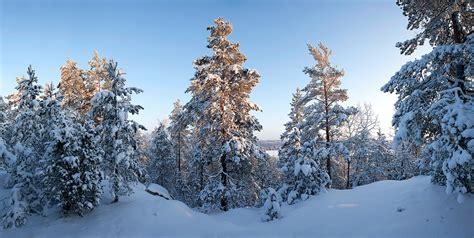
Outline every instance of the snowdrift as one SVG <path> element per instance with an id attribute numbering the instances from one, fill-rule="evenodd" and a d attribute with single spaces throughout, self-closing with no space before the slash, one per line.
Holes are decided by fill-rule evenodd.
<path id="1" fill-rule="evenodd" d="M 283 219 L 265 223 L 261 222 L 261 208 L 242 208 L 223 213 L 208 215 L 192 210 L 179 201 L 169 200 L 147 193 L 143 185 L 136 186 L 133 196 L 122 198 L 120 202 L 113 204 L 104 204 L 82 218 L 78 217 L 62 218 L 53 214 L 47 217 L 32 216 L 25 227 L 0 231 L 0 237 L 155 237 L 168 237 L 172 236 L 189 237 L 343 237 L 474 237 L 474 198 L 468 196 L 462 204 L 457 203 L 456 198 L 445 194 L 444 188 L 430 184 L 429 177 L 417 177 L 404 181 L 383 181 L 349 190 L 333 190 L 292 206 L 283 206 Z M 1 191 L 2 195 L 7 191 Z"/>

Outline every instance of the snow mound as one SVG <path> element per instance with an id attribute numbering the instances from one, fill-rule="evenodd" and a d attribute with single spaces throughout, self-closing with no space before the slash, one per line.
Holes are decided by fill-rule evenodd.
<path id="1" fill-rule="evenodd" d="M 146 190 L 147 192 L 153 195 L 155 195 L 160 196 L 168 200 L 172 199 L 171 195 L 169 194 L 168 190 L 160 185 L 152 183 L 146 188 Z"/>
<path id="2" fill-rule="evenodd" d="M 121 198 L 118 203 L 104 204 L 82 218 L 78 217 L 61 218 L 60 216 L 32 217 L 24 227 L 16 229 L 0 230 L 0 237 L 177 237 L 346 237 L 474 237 L 474 197 L 466 196 L 464 203 L 459 204 L 454 196 L 446 195 L 443 187 L 430 184 L 430 177 L 416 177 L 405 181 L 384 181 L 358 187 L 351 190 L 332 190 L 291 206 L 284 205 L 280 208 L 284 218 L 268 222 L 261 222 L 262 208 L 249 208 L 233 209 L 228 212 L 208 215 L 194 211 L 181 202 L 151 195 L 146 192 L 143 185 L 136 186 L 133 196 Z"/>

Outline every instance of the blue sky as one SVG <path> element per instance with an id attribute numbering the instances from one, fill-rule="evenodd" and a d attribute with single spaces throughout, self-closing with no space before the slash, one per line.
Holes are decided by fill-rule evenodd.
<path id="1" fill-rule="evenodd" d="M 263 111 L 255 114 L 265 129 L 257 135 L 263 139 L 277 139 L 283 130 L 283 124 L 287 121 L 291 96 L 296 87 L 302 87 L 310 80 L 302 71 L 304 67 L 314 65 L 314 61 L 308 53 L 306 44 L 323 42 L 333 50 L 332 63 L 345 70 L 342 86 L 347 89 L 350 99 L 346 104 L 371 103 L 379 117 L 383 131 L 389 131 L 395 97 L 380 92 L 380 87 L 406 62 L 426 52 L 427 47 L 421 49 L 413 56 L 400 55 L 395 43 L 409 38 L 413 33 L 406 31 L 407 21 L 394 1 L 384 0 L 269 1 L 263 0 L 235 1 L 203 1 L 131 1 L 47 0 L 0 0 L 0 95 L 6 95 L 14 91 L 16 76 L 24 75 L 28 65 L 32 64 L 42 84 L 50 81 L 59 82 L 59 67 L 70 57 L 85 69 L 95 49 L 102 56 L 115 59 L 127 73 L 128 85 L 142 88 L 145 92 L 133 98 L 135 103 L 142 105 L 146 109 L 135 119 L 150 129 L 169 114 L 176 99 L 186 102 L 189 98 L 185 91 L 194 72 L 192 60 L 211 52 L 206 48 L 207 28 L 214 19 L 221 16 L 232 22 L 234 29 L 231 40 L 240 42 L 242 51 L 248 58 L 245 66 L 259 70 L 262 79 L 252 94 L 252 101 L 260 105 Z"/>

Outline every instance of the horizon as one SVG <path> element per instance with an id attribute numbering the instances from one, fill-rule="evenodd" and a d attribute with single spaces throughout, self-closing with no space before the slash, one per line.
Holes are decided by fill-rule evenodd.
<path id="1" fill-rule="evenodd" d="M 403 64 L 420 56 L 431 47 L 425 45 L 410 56 L 401 55 L 394 44 L 414 34 L 406 30 L 406 19 L 393 1 L 313 1 L 277 1 L 269 6 L 266 0 L 256 1 L 224 2 L 210 1 L 199 2 L 137 1 L 123 1 L 113 2 L 105 0 L 99 2 L 70 0 L 66 3 L 52 0 L 44 2 L 7 0 L 0 3 L 1 23 L 0 95 L 5 96 L 13 92 L 16 82 L 15 77 L 24 75 L 29 64 L 35 69 L 41 85 L 50 82 L 59 83 L 60 67 L 69 59 L 76 61 L 81 68 L 86 69 L 87 63 L 96 49 L 102 57 L 116 60 L 126 73 L 127 85 L 141 88 L 145 92 L 132 98 L 133 103 L 141 105 L 145 108 L 135 119 L 150 131 L 171 113 L 173 102 L 179 98 L 184 105 L 191 96 L 184 93 L 194 73 L 192 61 L 203 55 L 209 55 L 211 51 L 206 47 L 208 34 L 206 27 L 212 25 L 215 18 L 222 16 L 233 24 L 232 41 L 240 43 L 241 50 L 247 57 L 246 67 L 257 70 L 261 76 L 260 82 L 251 95 L 251 100 L 262 108 L 262 112 L 253 113 L 263 126 L 263 131 L 255 134 L 262 140 L 278 140 L 284 130 L 283 125 L 288 119 L 292 94 L 298 87 L 302 88 L 311 79 L 302 72 L 304 67 L 314 65 L 314 61 L 308 52 L 306 43 L 317 44 L 321 41 L 333 51 L 332 63 L 345 71 L 341 87 L 348 89 L 349 100 L 344 104 L 354 106 L 368 102 L 379 117 L 381 129 L 386 133 L 390 133 L 395 95 L 381 93 L 380 89 Z"/>

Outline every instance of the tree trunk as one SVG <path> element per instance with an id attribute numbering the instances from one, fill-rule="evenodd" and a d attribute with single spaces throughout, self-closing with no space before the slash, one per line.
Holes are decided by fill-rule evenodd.
<path id="1" fill-rule="evenodd" d="M 350 189 L 350 166 L 351 162 L 349 160 L 347 163 L 347 174 L 346 185 L 346 189 Z"/>
<path id="2" fill-rule="evenodd" d="M 178 153 L 177 160 L 178 172 L 182 171 L 181 170 L 181 165 L 180 167 L 181 163 L 181 134 L 179 131 L 178 136 L 178 149 L 177 147 Z"/>
<path id="3" fill-rule="evenodd" d="M 222 167 L 221 180 L 222 183 L 224 187 L 224 193 L 222 197 L 221 198 L 221 208 L 223 211 L 227 211 L 228 209 L 228 203 L 227 198 L 225 193 L 227 189 L 227 169 L 226 160 L 226 156 L 225 154 L 221 156 L 220 161 Z"/>
<path id="4" fill-rule="evenodd" d="M 404 162 L 402 159 L 401 164 L 400 173 L 398 181 L 399 180 L 403 180 L 404 178 Z"/>
<path id="5" fill-rule="evenodd" d="M 113 194 L 113 198 L 112 203 L 115 203 L 119 201 L 119 197 L 118 194 L 119 188 L 118 179 L 116 177 L 118 173 L 116 165 L 114 165 L 114 177 L 116 178 L 112 178 L 113 180 L 113 188 L 112 186 Z"/>
<path id="6" fill-rule="evenodd" d="M 324 83 L 324 93 L 325 113 L 325 123 L 326 141 L 326 145 L 327 149 L 329 147 L 330 139 L 330 134 L 329 115 L 329 103 L 328 94 L 327 90 L 326 83 Z M 327 170 L 330 180 L 332 180 L 331 169 L 331 159 L 329 153 L 327 157 L 327 162 L 326 167 L 327 165 Z M 330 184 L 329 182 L 328 185 Z"/>
<path id="7" fill-rule="evenodd" d="M 460 19 L 460 15 L 459 11 L 457 11 L 452 13 L 451 18 L 453 30 L 453 37 L 454 43 L 458 44 L 463 43 L 464 39 Z M 456 78 L 454 84 L 455 87 L 460 87 L 463 93 L 466 93 L 465 82 L 465 77 L 464 73 L 465 67 L 463 64 L 457 64 L 456 67 Z"/>
<path id="8" fill-rule="evenodd" d="M 118 177 L 118 171 L 117 167 L 116 158 L 113 158 L 112 164 L 113 163 L 114 164 L 113 167 L 114 174 L 112 175 L 115 177 L 113 182 L 113 186 L 114 194 L 112 203 L 114 203 L 118 202 L 119 198 L 118 193 L 119 189 L 119 185 L 117 175 Z M 113 104 L 115 112 L 115 115 L 118 115 L 117 102 L 117 97 L 116 82 L 114 81 L 112 85 L 113 93 L 114 93 Z M 118 131 L 115 131 L 113 135 L 113 143 L 115 144 L 118 139 Z M 116 149 L 115 145 L 113 145 L 114 150 Z"/>
<path id="9" fill-rule="evenodd" d="M 227 190 L 227 185 L 228 181 L 227 174 L 226 153 L 221 154 L 220 161 L 222 169 L 221 174 L 221 182 L 224 188 L 224 193 L 221 198 L 221 208 L 224 212 L 228 210 L 228 202 L 226 194 Z M 220 130 L 221 130 L 221 137 L 223 140 L 222 146 L 225 146 L 224 145 L 228 139 L 228 132 L 225 130 L 228 128 L 224 127 L 226 121 L 225 102 L 225 98 L 220 98 L 220 108 L 222 123 Z M 223 78 L 227 78 L 224 73 Z M 221 97 L 223 97 L 222 94 Z"/>

